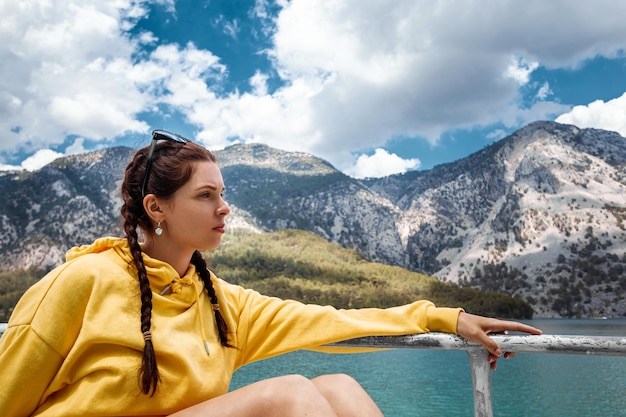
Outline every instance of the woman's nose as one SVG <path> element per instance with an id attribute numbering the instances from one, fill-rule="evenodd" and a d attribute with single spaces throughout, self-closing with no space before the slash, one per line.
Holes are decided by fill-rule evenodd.
<path id="1" fill-rule="evenodd" d="M 231 210 L 228 204 L 225 200 L 222 200 L 222 203 L 218 210 L 218 213 L 221 215 L 228 215 L 231 211 Z"/>

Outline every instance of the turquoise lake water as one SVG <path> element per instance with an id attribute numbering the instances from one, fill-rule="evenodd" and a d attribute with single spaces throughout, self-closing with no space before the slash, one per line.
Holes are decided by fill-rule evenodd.
<path id="1" fill-rule="evenodd" d="M 239 370 L 234 376 L 231 390 L 255 381 L 275 376 L 296 373 L 310 377 L 330 373 L 346 373 L 357 379 L 375 400 L 386 417 L 436 416 L 441 417 L 473 417 L 472 383 L 468 358 L 466 352 L 399 349 L 395 350 L 345 355 L 334 355 L 305 351 L 296 352 L 249 365 Z M 626 357 L 523 353 L 510 360 L 500 360 L 496 371 L 492 372 L 492 392 L 494 417 L 601 417 L 626 416 Z M 590 320 L 546 320 L 523 321 L 543 330 L 545 334 L 576 335 L 598 335 L 626 337 L 626 319 Z"/>

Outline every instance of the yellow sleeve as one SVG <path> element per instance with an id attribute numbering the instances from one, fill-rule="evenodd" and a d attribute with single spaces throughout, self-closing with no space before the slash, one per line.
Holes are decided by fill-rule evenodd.
<path id="1" fill-rule="evenodd" d="M 12 326 L 0 338 L 0 416 L 9 417 L 31 415 L 38 406 L 44 392 L 56 374 L 64 359 L 34 332 L 30 326 Z"/>
<path id="2" fill-rule="evenodd" d="M 18 303 L 10 318 L 7 330 L 0 339 L 0 417 L 31 415 L 45 398 L 48 388 L 62 365 L 66 355 L 73 345 L 82 325 L 84 310 L 84 305 L 89 297 L 90 285 L 85 278 L 87 275 L 65 264 L 52 271 L 27 291 Z M 68 276 L 72 281 L 68 282 Z"/>
<path id="3" fill-rule="evenodd" d="M 264 296 L 254 291 L 228 284 L 220 283 L 229 305 L 238 311 L 230 311 L 239 318 L 236 330 L 238 345 L 241 354 L 239 366 L 251 362 L 300 349 L 307 349 L 326 344 L 357 337 L 413 334 L 434 331 L 455 333 L 460 308 L 438 308 L 431 301 L 423 300 L 401 306 L 384 309 L 371 308 L 343 310 L 332 307 L 300 303 L 296 301 Z"/>

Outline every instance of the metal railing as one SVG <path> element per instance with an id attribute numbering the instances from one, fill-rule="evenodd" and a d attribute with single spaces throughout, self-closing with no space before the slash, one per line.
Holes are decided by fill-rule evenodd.
<path id="1" fill-rule="evenodd" d="M 491 374 L 490 365 L 487 360 L 488 353 L 483 347 L 455 335 L 443 333 L 432 332 L 430 333 L 401 336 L 373 336 L 353 339 L 333 344 L 332 346 L 364 348 L 441 350 L 460 350 L 468 353 L 473 385 L 474 409 L 474 417 L 493 417 L 493 411 L 491 391 Z M 626 356 L 626 337 L 596 336 L 541 335 L 537 336 L 523 335 L 491 335 L 492 339 L 497 342 L 503 351 L 521 353 L 542 353 L 617 356 Z M 0 323 L 0 337 L 6 329 L 7 323 Z"/>
<path id="2" fill-rule="evenodd" d="M 432 332 L 423 334 L 400 336 L 369 337 L 359 338 L 333 344 L 335 346 L 366 348 L 405 349 L 456 350 L 467 351 L 469 358 L 473 384 L 474 412 L 474 417 L 493 417 L 493 411 L 491 391 L 491 372 L 490 365 L 487 360 L 488 353 L 482 346 L 468 341 L 456 335 Z M 542 335 L 537 336 L 525 335 L 491 335 L 492 339 L 496 341 L 504 352 L 546 353 L 592 355 L 613 356 L 626 356 L 626 337 L 596 336 Z"/>

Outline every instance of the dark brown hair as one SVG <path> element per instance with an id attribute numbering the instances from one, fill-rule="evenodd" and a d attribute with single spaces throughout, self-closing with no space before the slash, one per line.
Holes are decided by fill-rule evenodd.
<path id="1" fill-rule="evenodd" d="M 124 181 L 121 190 L 123 202 L 121 213 L 123 220 L 123 226 L 137 272 L 141 297 L 140 328 L 145 340 L 142 363 L 139 372 L 140 383 L 143 394 L 154 395 L 160 379 L 154 349 L 151 338 L 152 293 L 143 259 L 137 231 L 138 226 L 145 231 L 151 230 L 154 226 L 144 209 L 141 186 L 143 182 L 149 148 L 148 146 L 139 150 L 126 168 Z M 151 168 L 145 189 L 145 194 L 154 194 L 159 197 L 167 199 L 189 180 L 193 172 L 192 162 L 206 161 L 217 162 L 215 156 L 205 148 L 192 142 L 182 143 L 164 140 L 157 143 L 153 155 Z M 210 277 L 206 263 L 200 252 L 196 250 L 191 260 L 203 282 L 212 304 L 219 304 Z M 227 326 L 219 310 L 214 310 L 215 316 L 219 331 L 220 343 L 225 346 L 229 346 L 227 335 Z"/>

